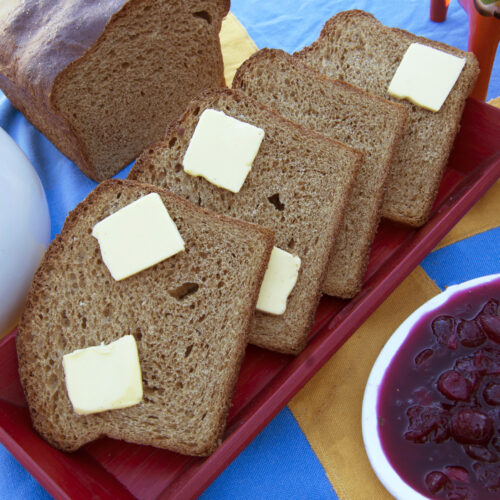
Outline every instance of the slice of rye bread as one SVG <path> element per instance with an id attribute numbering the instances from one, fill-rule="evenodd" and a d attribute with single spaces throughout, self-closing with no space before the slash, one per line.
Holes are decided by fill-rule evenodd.
<path id="1" fill-rule="evenodd" d="M 298 255 L 302 261 L 297 282 L 288 299 L 285 313 L 277 317 L 257 311 L 249 342 L 268 349 L 295 354 L 304 348 L 320 295 L 335 237 L 340 229 L 345 208 L 363 155 L 349 147 L 308 130 L 287 120 L 276 112 L 239 91 L 213 89 L 205 92 L 197 99 L 191 102 L 185 113 L 168 127 L 164 140 L 143 153 L 130 173 L 130 178 L 166 187 L 191 201 L 209 209 L 271 228 L 275 231 L 276 247 Z M 208 108 L 222 111 L 228 115 L 261 128 L 266 132 L 252 167 L 240 192 L 236 194 L 216 186 L 200 177 L 194 177 L 185 173 L 182 166 L 183 158 L 201 113 Z"/>
<path id="2" fill-rule="evenodd" d="M 404 105 L 408 112 L 408 126 L 397 152 L 391 173 L 382 210 L 382 216 L 413 226 L 420 226 L 427 221 L 456 135 L 459 129 L 461 115 L 467 98 L 473 89 L 479 70 L 475 56 L 444 44 L 420 37 L 399 29 L 384 26 L 370 14 L 359 10 L 340 12 L 326 23 L 317 41 L 293 55 L 304 63 L 328 76 L 346 81 L 371 93 Z M 406 100 L 399 100 L 388 95 L 387 89 L 410 43 L 421 43 L 466 59 L 466 64 L 451 92 L 439 112 L 433 112 L 417 106 Z"/>
<path id="3" fill-rule="evenodd" d="M 109 178 L 139 155 L 143 149 L 162 137 L 166 123 L 180 115 L 191 98 L 205 88 L 224 86 L 223 65 L 219 36 L 222 20 L 229 10 L 230 0 L 24 0 L 0 10 L 0 87 L 14 106 L 18 109 L 88 176 L 97 181 Z"/>
<path id="4" fill-rule="evenodd" d="M 295 58 L 280 50 L 264 49 L 256 53 L 239 68 L 233 82 L 233 88 L 241 89 L 249 95 L 274 108 L 285 117 L 311 129 L 356 148 L 365 153 L 365 160 L 362 165 L 348 205 L 341 230 L 336 241 L 323 289 L 323 293 L 350 299 L 360 291 L 371 247 L 380 217 L 380 208 L 383 201 L 384 189 L 394 154 L 405 129 L 407 116 L 404 106 L 376 97 L 346 83 L 325 77 L 307 67 Z"/>
<path id="5" fill-rule="evenodd" d="M 35 428 L 49 442 L 62 450 L 71 451 L 103 435 L 135 443 L 156 446 L 191 455 L 208 455 L 217 447 L 223 432 L 233 390 L 245 350 L 257 298 L 273 244 L 272 230 L 212 213 L 194 205 L 164 189 L 132 181 L 109 180 L 101 184 L 69 214 L 61 233 L 51 244 L 34 278 L 16 338 L 20 376 Z M 159 194 L 185 242 L 185 250 L 148 269 L 121 281 L 115 281 L 102 261 L 98 242 L 91 234 L 94 224 L 151 191 Z M 144 397 L 141 403 L 129 408 L 82 416 L 75 413 L 67 395 L 62 364 L 63 355 L 82 348 L 110 342 L 130 333 L 137 341 L 143 380 Z"/>

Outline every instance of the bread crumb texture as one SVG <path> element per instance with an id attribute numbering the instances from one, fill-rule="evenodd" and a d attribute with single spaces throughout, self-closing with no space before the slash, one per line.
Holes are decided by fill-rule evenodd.
<path id="1" fill-rule="evenodd" d="M 184 114 L 170 126 L 163 141 L 145 151 L 130 173 L 130 178 L 165 187 L 196 204 L 227 215 L 268 227 L 275 232 L 275 245 L 281 249 L 299 256 L 302 262 L 297 282 L 288 299 L 286 312 L 278 317 L 256 312 L 250 341 L 265 348 L 290 353 L 298 353 L 304 348 L 318 301 L 335 237 L 339 231 L 345 208 L 361 159 L 359 152 L 286 120 L 275 112 L 239 91 L 221 90 L 209 90 L 191 102 Z M 219 110 L 233 117 L 263 129 L 265 135 L 250 172 L 239 193 L 233 193 L 215 186 L 204 179 L 186 174 L 182 167 L 182 160 L 201 113 L 208 108 Z"/>
<path id="2" fill-rule="evenodd" d="M 341 141 L 363 152 L 365 156 L 348 204 L 342 227 L 335 245 L 323 289 L 324 293 L 350 299 L 360 290 L 372 242 L 378 225 L 385 186 L 392 165 L 393 157 L 406 126 L 406 111 L 403 106 L 372 95 L 344 82 L 328 78 L 312 70 L 293 57 L 280 50 L 264 49 L 255 54 L 239 68 L 232 86 L 238 88 L 249 95 L 274 108 L 287 118 L 334 139 Z"/>

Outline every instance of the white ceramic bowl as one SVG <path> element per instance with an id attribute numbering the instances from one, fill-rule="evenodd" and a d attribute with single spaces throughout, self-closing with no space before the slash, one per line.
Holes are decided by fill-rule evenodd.
<path id="1" fill-rule="evenodd" d="M 459 292 L 500 278 L 500 274 L 495 274 L 468 281 L 457 285 L 451 286 L 445 291 L 434 297 L 416 310 L 401 324 L 386 343 L 374 364 L 367 382 L 364 395 L 362 409 L 362 433 L 366 451 L 371 465 L 382 484 L 396 499 L 407 500 L 421 500 L 427 498 L 407 484 L 398 474 L 387 459 L 382 447 L 378 430 L 377 403 L 380 389 L 386 370 L 413 327 L 425 314 L 438 308 L 455 294 Z"/>
<path id="2" fill-rule="evenodd" d="M 50 241 L 50 221 L 47 203 L 44 191 L 36 172 L 22 151 L 4 130 L 0 128 L 0 337 L 12 330 L 16 324 L 22 309 L 34 273 Z"/>

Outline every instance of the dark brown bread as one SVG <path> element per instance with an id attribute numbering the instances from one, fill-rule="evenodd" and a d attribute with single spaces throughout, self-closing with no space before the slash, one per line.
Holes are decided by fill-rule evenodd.
<path id="1" fill-rule="evenodd" d="M 72 451 L 102 435 L 137 443 L 167 448 L 183 454 L 207 455 L 216 448 L 221 438 L 234 386 L 247 342 L 255 305 L 273 244 L 273 236 L 270 230 L 208 212 L 163 189 L 131 181 L 110 180 L 101 184 L 69 214 L 61 233 L 51 244 L 34 278 L 17 336 L 17 346 L 20 376 L 35 428 L 53 445 L 67 451 Z M 158 192 L 179 230 L 186 246 L 185 250 L 148 269 L 121 281 L 115 281 L 102 261 L 98 242 L 90 233 L 97 222 L 150 192 Z M 66 392 L 62 361 L 63 355 L 82 348 L 110 342 L 130 333 L 137 341 L 143 379 L 144 398 L 140 405 L 81 417 L 74 412 Z"/>
<path id="2" fill-rule="evenodd" d="M 403 104 L 408 110 L 408 127 L 398 149 L 388 185 L 382 213 L 385 217 L 414 226 L 420 226 L 426 222 L 436 195 L 459 125 L 465 102 L 474 86 L 479 70 L 475 56 L 444 44 L 429 40 L 399 29 L 384 26 L 370 14 L 357 10 L 340 12 L 326 23 L 318 40 L 293 56 L 325 75 L 346 81 L 371 93 Z M 457 82 L 439 112 L 435 113 L 415 105 L 406 100 L 398 100 L 388 95 L 387 88 L 409 45 L 416 42 L 424 44 L 466 59 L 466 64 Z"/>
<path id="3" fill-rule="evenodd" d="M 359 152 L 286 120 L 276 112 L 238 91 L 222 90 L 205 91 L 198 99 L 191 102 L 184 114 L 169 126 L 164 140 L 143 153 L 130 173 L 130 178 L 166 187 L 191 201 L 214 211 L 259 224 L 274 230 L 276 239 L 275 245 L 284 250 L 298 255 L 302 261 L 297 282 L 288 299 L 286 311 L 282 316 L 275 316 L 257 312 L 249 342 L 272 350 L 296 354 L 304 348 L 320 294 L 335 236 L 340 229 L 344 211 L 362 156 Z M 240 192 L 236 194 L 217 187 L 204 179 L 186 174 L 182 167 L 182 161 L 201 113 L 208 108 L 219 110 L 233 117 L 264 129 L 265 135 L 250 172 Z"/>
<path id="4" fill-rule="evenodd" d="M 229 0 L 24 0 L 0 12 L 0 87 L 14 105 L 87 175 L 97 181 L 110 177 L 131 161 L 147 146 L 162 137 L 165 125 L 181 113 L 190 99 L 207 87 L 224 86 L 223 67 L 219 36 L 222 19 L 229 9 Z"/>
<path id="5" fill-rule="evenodd" d="M 405 129 L 407 114 L 403 106 L 369 94 L 344 82 L 325 77 L 307 67 L 295 58 L 280 50 L 264 49 L 255 54 L 239 68 L 233 82 L 233 88 L 241 89 L 249 95 L 274 108 L 287 118 L 318 132 L 356 148 L 365 153 L 365 160 L 362 165 L 348 205 L 341 230 L 336 241 L 323 289 L 323 293 L 350 299 L 360 290 L 372 243 L 380 217 L 380 208 L 383 201 L 385 183 L 389 174 L 393 156 Z"/>

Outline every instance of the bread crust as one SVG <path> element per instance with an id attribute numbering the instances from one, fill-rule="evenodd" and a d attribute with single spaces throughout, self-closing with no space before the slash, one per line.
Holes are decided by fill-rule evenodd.
<path id="1" fill-rule="evenodd" d="M 84 136 L 76 130 L 71 114 L 60 108 L 56 98 L 59 90 L 74 69 L 90 58 L 105 40 L 107 34 L 125 17 L 133 14 L 136 8 L 154 0 L 113 0 L 101 1 L 75 0 L 25 0 L 0 18 L 0 87 L 13 105 L 20 111 L 90 178 L 99 181 L 109 177 L 133 160 L 140 150 L 124 159 L 113 167 L 113 173 L 103 172 L 102 166 L 93 161 Z M 211 0 L 217 15 L 213 17 L 217 34 L 220 30 L 220 25 L 230 6 L 229 0 Z M 222 56 L 220 52 L 217 56 L 217 77 L 213 85 L 224 85 Z M 94 83 L 89 81 L 89 88 Z"/>
<path id="2" fill-rule="evenodd" d="M 389 181 L 387 195 L 382 208 L 382 216 L 418 228 L 428 220 L 455 137 L 459 130 L 460 122 L 466 99 L 472 91 L 479 72 L 478 62 L 474 54 L 457 49 L 440 42 L 433 41 L 398 28 L 392 28 L 382 25 L 372 14 L 359 10 L 351 10 L 338 13 L 326 22 L 318 39 L 309 46 L 293 55 L 318 70 L 334 76 L 344 72 L 342 64 L 333 59 L 337 69 L 327 67 L 319 68 L 321 52 L 333 43 L 340 45 L 336 37 L 348 32 L 350 27 L 364 22 L 367 26 L 365 33 L 374 43 L 384 36 L 394 44 L 389 50 L 393 49 L 397 64 L 411 43 L 421 43 L 466 59 L 466 64 L 457 82 L 440 111 L 434 114 L 405 100 L 400 101 L 388 95 L 386 90 L 390 80 L 384 83 L 383 88 L 378 88 L 371 78 L 363 81 L 361 72 L 359 81 L 348 75 L 343 75 L 344 79 L 369 91 L 394 102 L 399 102 L 407 108 L 409 115 L 407 131 L 396 154 L 397 160 Z M 409 161 L 402 161 L 411 146 L 410 134 L 419 134 L 418 121 L 426 116 L 431 118 L 424 126 L 432 127 L 436 116 L 446 116 L 446 126 L 439 122 L 434 128 L 432 151 L 426 156 L 436 158 L 430 165 L 426 158 L 421 157 L 413 164 L 409 165 Z M 403 185 L 402 180 L 408 171 L 417 178 L 419 183 L 414 192 L 408 186 L 410 182 Z M 385 74 L 389 68 L 378 68 Z M 418 174 L 421 169 L 425 169 L 425 175 Z M 380 52 L 384 51 L 385 47 L 381 47 Z"/>
<path id="3" fill-rule="evenodd" d="M 69 214 L 61 232 L 50 245 L 34 277 L 16 339 L 20 377 L 35 429 L 51 444 L 65 451 L 73 451 L 102 435 L 139 444 L 162 447 L 184 454 L 204 456 L 214 451 L 221 441 L 232 395 L 246 347 L 254 310 L 261 284 L 273 246 L 273 233 L 268 229 L 217 214 L 196 206 L 164 189 L 133 181 L 110 180 L 102 183 Z M 221 228 L 236 241 L 240 239 L 240 247 L 233 250 L 242 254 L 244 241 L 253 246 L 254 260 L 247 263 L 249 271 L 244 270 L 245 280 L 237 285 L 243 292 L 233 288 L 233 293 L 241 295 L 237 313 L 233 313 L 241 327 L 221 349 L 217 362 L 231 365 L 217 378 L 217 396 L 213 399 L 221 402 L 220 406 L 209 408 L 207 420 L 198 422 L 200 435 L 186 433 L 181 426 L 175 434 L 171 423 L 176 417 L 162 414 L 162 407 L 147 398 L 161 397 L 162 391 L 172 391 L 171 381 L 157 382 L 158 373 L 151 369 L 152 360 L 144 358 L 144 353 L 151 352 L 150 342 L 162 344 L 156 327 L 166 335 L 172 323 L 166 318 L 164 327 L 150 318 L 150 326 L 145 326 L 141 302 L 147 298 L 138 297 L 132 308 L 133 319 L 126 324 L 132 331 L 120 331 L 121 319 L 113 314 L 92 320 L 89 316 L 86 321 L 89 325 L 93 321 L 103 325 L 98 332 L 74 326 L 78 321 L 69 309 L 58 310 L 67 301 L 62 295 L 57 303 L 58 292 L 51 287 L 64 285 L 54 274 L 64 272 L 62 258 L 69 255 L 74 259 L 74 268 L 69 273 L 82 274 L 88 282 L 94 279 L 92 271 L 78 265 L 80 253 L 83 247 L 77 240 L 85 238 L 92 248 L 96 246 L 86 226 L 96 213 L 114 212 L 127 202 L 116 201 L 120 198 L 135 198 L 156 191 L 168 206 L 172 217 L 186 217 L 202 227 L 211 226 L 216 239 L 222 236 L 216 232 Z M 143 402 L 131 408 L 84 416 L 74 414 L 66 392 L 62 370 L 62 356 L 76 349 L 103 342 L 107 343 L 126 333 L 134 334 L 138 344 L 145 390 Z M 130 293 L 147 280 L 162 280 L 154 289 L 149 289 L 148 299 L 159 305 L 169 285 L 164 270 L 152 268 L 121 282 L 109 281 L 109 295 L 114 298 L 120 288 Z M 148 432 L 148 418 L 165 418 L 161 431 Z M 166 349 L 171 353 L 185 341 L 170 334 Z M 196 260 L 199 250 L 191 234 L 188 250 Z M 187 406 L 191 405 L 192 411 L 201 403 L 187 393 Z M 75 289 L 73 302 L 85 300 L 83 290 Z M 193 370 L 210 370 L 210 363 L 201 361 Z M 207 236 L 201 236 L 200 250 L 207 248 Z M 98 273 L 108 274 L 101 261 L 97 266 Z M 51 359 L 50 369 L 46 372 L 42 368 L 46 359 Z M 186 384 L 193 375 L 186 372 L 181 380 Z M 47 302 L 59 312 L 46 311 L 44 306 Z M 130 323 L 141 325 L 142 333 L 138 334 Z M 189 256 L 185 255 L 176 262 L 188 262 Z M 100 290 L 102 284 L 97 281 L 91 287 Z M 195 344 L 194 349 L 203 348 L 204 343 Z M 224 347 L 229 349 L 227 357 L 222 354 Z M 110 297 L 102 297 L 101 302 L 110 301 Z M 105 328 L 106 321 L 111 321 L 111 327 Z M 104 201 L 114 207 L 100 205 Z M 144 431 L 140 431 L 139 425 L 146 426 Z M 250 268 L 254 274 L 249 281 Z M 164 267 L 179 265 L 166 263 Z M 183 408 L 176 408 L 180 412 L 187 410 Z M 222 315 L 218 323 L 223 324 Z M 157 389 L 149 388 L 159 384 Z M 72 328 L 65 324 L 71 322 Z M 172 315 L 179 314 L 171 310 Z"/>

